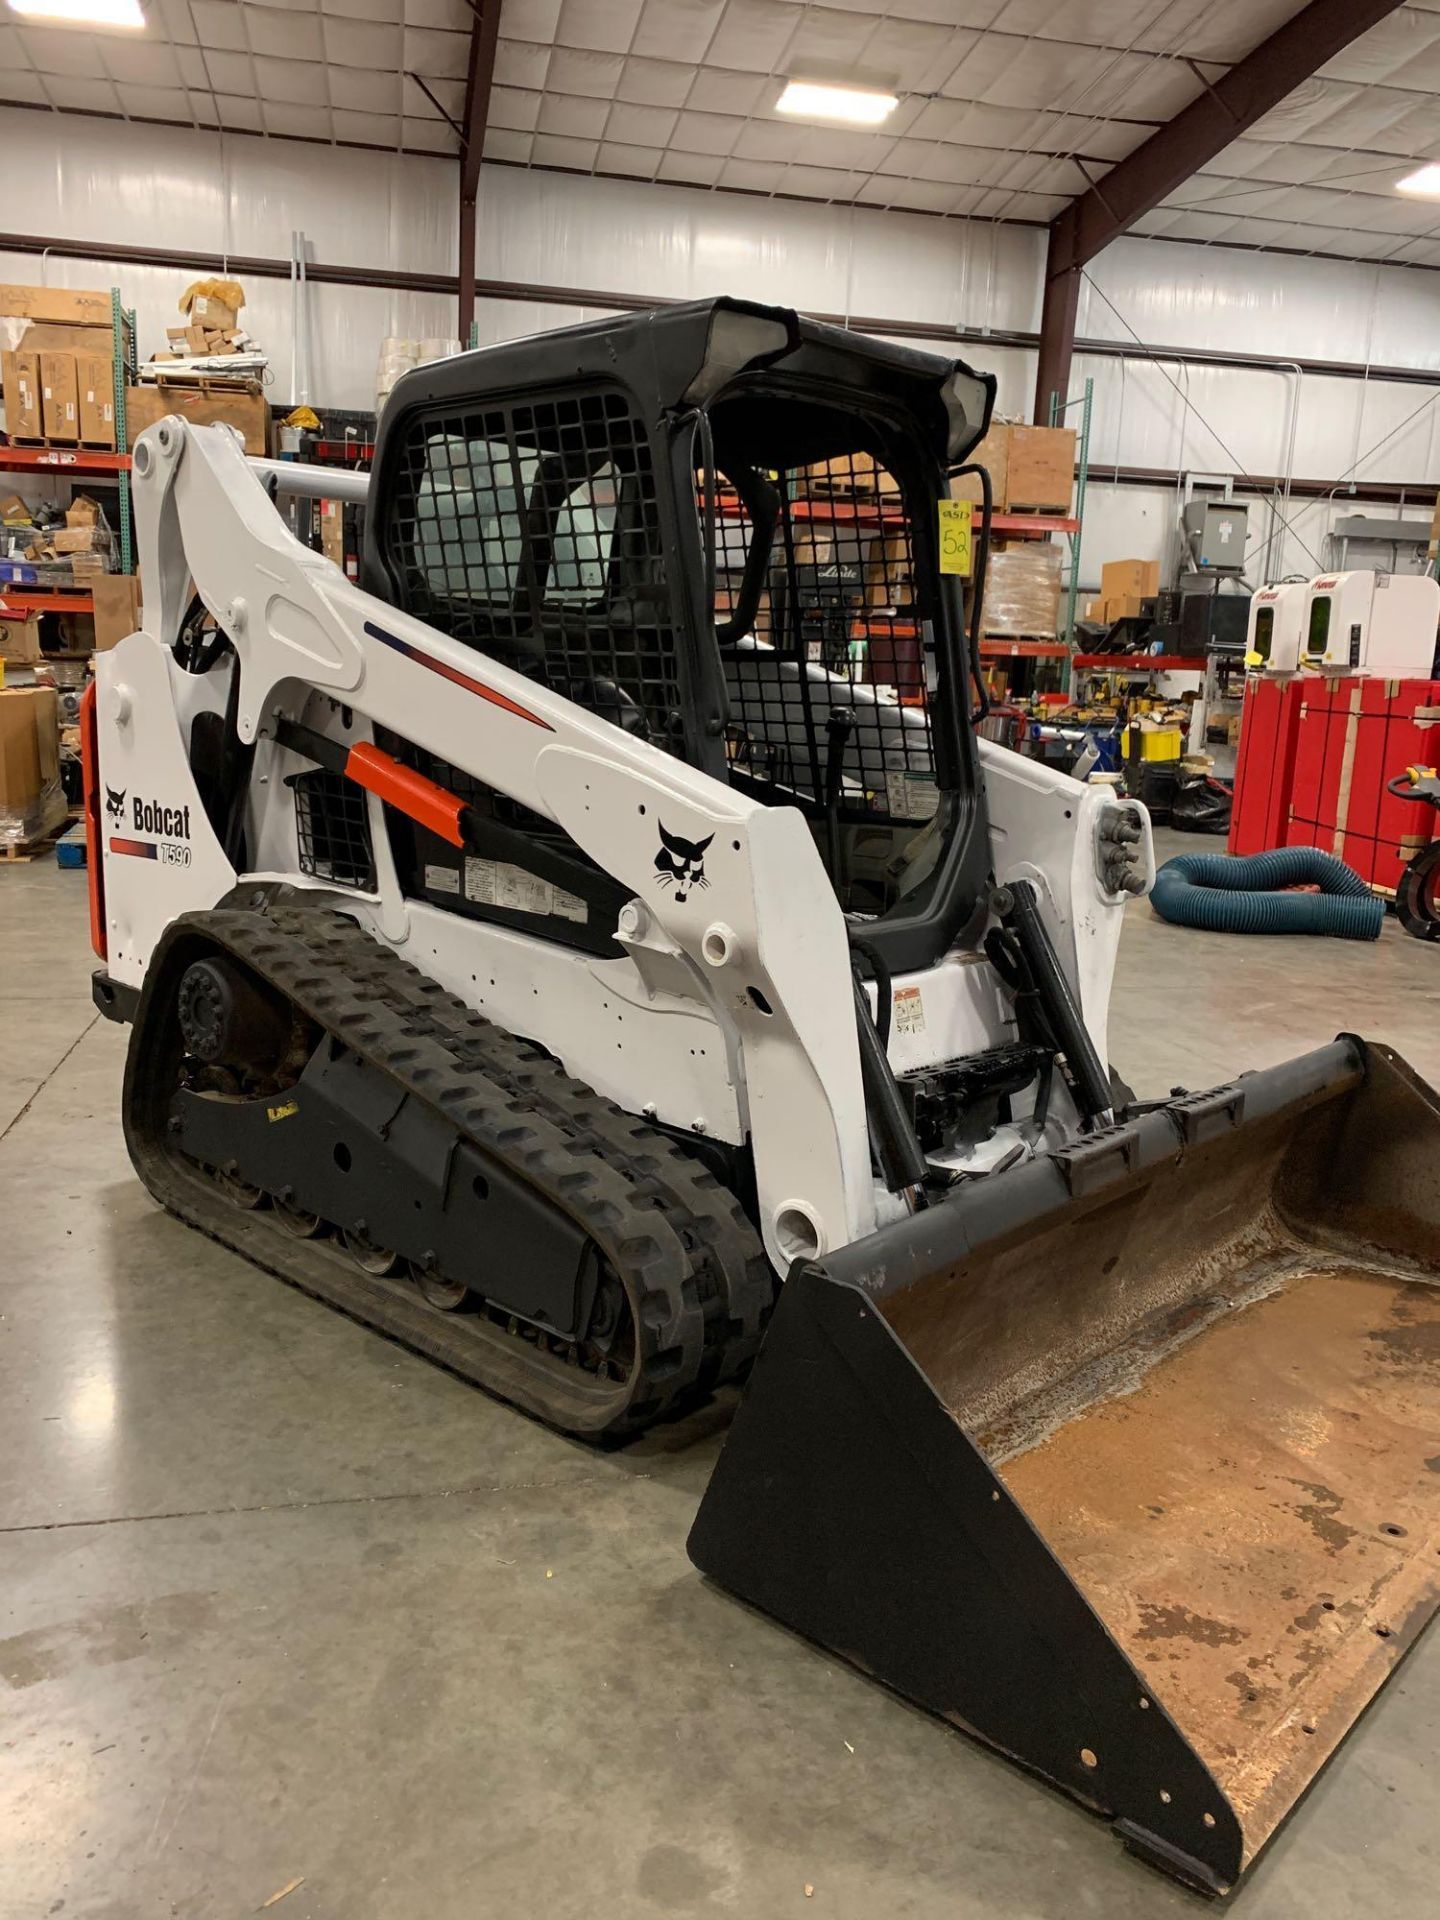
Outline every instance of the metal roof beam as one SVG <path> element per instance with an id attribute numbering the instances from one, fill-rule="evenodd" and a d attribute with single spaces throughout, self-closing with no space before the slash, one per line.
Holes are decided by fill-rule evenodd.
<path id="1" fill-rule="evenodd" d="M 1106 245 L 1126 232 L 1342 50 L 1402 5 L 1404 0 L 1312 0 L 1222 76 L 1204 82 L 1201 94 L 1057 216 L 1049 230 L 1034 418 L 1047 421 L 1052 394 L 1066 395 L 1081 271 Z"/>

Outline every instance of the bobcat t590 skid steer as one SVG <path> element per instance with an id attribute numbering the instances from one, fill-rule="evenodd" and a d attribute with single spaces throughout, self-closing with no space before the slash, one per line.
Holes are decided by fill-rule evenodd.
<path id="1" fill-rule="evenodd" d="M 939 502 L 989 421 L 994 382 L 960 364 L 723 299 L 546 335 L 418 369 L 395 389 L 367 489 L 363 588 L 295 541 L 233 436 L 167 419 L 140 436 L 134 456 L 145 626 L 102 657 L 84 722 L 98 1003 L 132 1024 L 123 1119 L 139 1174 L 164 1206 L 287 1279 L 576 1435 L 631 1433 L 757 1364 L 690 1540 L 693 1559 L 718 1581 L 1106 1814 L 1149 1860 L 1209 1892 L 1232 1888 L 1433 1611 L 1440 1574 L 1440 1196 L 1436 1097 L 1384 1049 L 1351 1037 L 1214 1091 L 1139 1105 L 1111 1089 L 1105 1020 L 1122 906 L 1153 877 L 1144 811 L 985 740 L 975 593 L 941 564 Z M 288 471 L 288 487 L 334 493 L 335 476 Z"/>

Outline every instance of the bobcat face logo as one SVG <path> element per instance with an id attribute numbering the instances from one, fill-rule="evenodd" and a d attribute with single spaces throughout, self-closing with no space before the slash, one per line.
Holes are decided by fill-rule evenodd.
<path id="1" fill-rule="evenodd" d="M 127 790 L 114 790 L 106 786 L 106 809 L 112 820 L 118 825 L 123 817 Z"/>
<path id="2" fill-rule="evenodd" d="M 658 885 L 675 887 L 674 899 L 682 905 L 695 888 L 708 888 L 709 882 L 704 873 L 704 855 L 714 837 L 713 833 L 699 842 L 692 842 L 666 830 L 662 823 L 659 828 L 662 845 L 654 858 Z"/>

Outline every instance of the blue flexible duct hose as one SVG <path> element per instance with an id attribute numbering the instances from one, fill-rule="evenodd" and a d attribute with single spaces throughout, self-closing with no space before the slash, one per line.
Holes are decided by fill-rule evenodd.
<path id="1" fill-rule="evenodd" d="M 1356 872 L 1338 859 L 1316 848 L 1295 846 L 1244 857 L 1208 852 L 1185 853 L 1162 865 L 1150 896 L 1153 908 L 1167 922 L 1192 928 L 1252 934 L 1319 934 L 1359 940 L 1378 939 L 1385 909 Z M 1278 890 L 1299 885 L 1319 885 L 1320 894 L 1285 893 Z"/>

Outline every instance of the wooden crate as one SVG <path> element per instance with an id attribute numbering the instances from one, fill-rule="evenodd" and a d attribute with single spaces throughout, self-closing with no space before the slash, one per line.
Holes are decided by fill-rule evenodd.
<path id="1" fill-rule="evenodd" d="M 1074 429 L 1030 426 L 1015 426 L 1009 429 L 1007 477 L 1005 506 L 1007 511 L 1029 511 L 1069 514 L 1073 501 L 1076 437 Z"/>
<path id="2" fill-rule="evenodd" d="M 229 424 L 240 432 L 248 455 L 263 456 L 269 452 L 269 406 L 261 394 L 233 390 L 205 392 L 178 385 L 165 386 L 141 385 L 127 388 L 127 432 L 131 445 L 140 432 L 170 414 L 182 416 L 196 425 Z"/>
<path id="3" fill-rule="evenodd" d="M 874 498 L 878 496 L 899 494 L 899 486 L 894 477 L 868 454 L 858 452 L 807 467 L 803 475 L 806 489 L 811 495 L 838 498 Z"/>
<path id="4" fill-rule="evenodd" d="M 993 424 L 982 441 L 966 461 L 984 466 L 990 474 L 993 511 L 1005 511 L 1008 499 L 1008 477 L 1010 437 L 1013 429 L 1004 423 Z M 959 500 L 968 500 L 980 505 L 983 499 L 979 476 L 963 475 L 950 481 L 950 497 Z"/>

